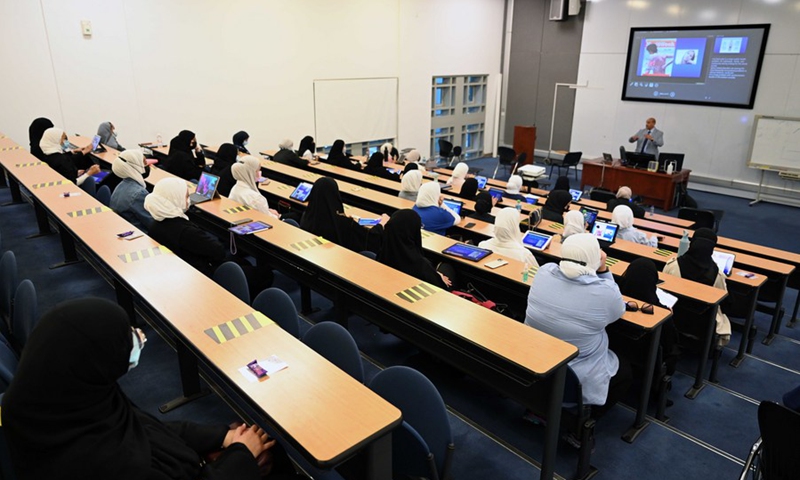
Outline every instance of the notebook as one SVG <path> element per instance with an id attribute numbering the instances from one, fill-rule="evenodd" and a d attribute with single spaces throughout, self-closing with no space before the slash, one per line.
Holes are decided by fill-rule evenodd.
<path id="1" fill-rule="evenodd" d="M 297 200 L 304 203 L 307 199 L 314 185 L 306 182 L 301 182 L 290 195 L 290 198 Z"/>
<path id="2" fill-rule="evenodd" d="M 523 244 L 527 247 L 537 251 L 542 251 L 546 249 L 551 241 L 553 236 L 533 231 L 528 231 L 523 238 Z"/>
<path id="3" fill-rule="evenodd" d="M 481 176 L 476 176 L 475 179 L 477 180 L 478 184 L 478 188 L 481 189 L 485 188 L 486 185 L 488 180 L 487 177 Z"/>
<path id="4" fill-rule="evenodd" d="M 447 206 L 449 209 L 453 210 L 456 214 L 460 215 L 463 204 L 463 202 L 452 199 L 444 199 L 443 204 Z"/>
<path id="5" fill-rule="evenodd" d="M 477 262 L 484 258 L 493 252 L 490 250 L 484 249 L 471 245 L 461 243 L 457 243 L 445 249 L 442 253 L 446 254 L 467 260 Z"/>
<path id="6" fill-rule="evenodd" d="M 578 202 L 580 199 L 583 193 L 583 191 L 574 189 L 570 189 L 569 192 L 571 194 L 573 203 L 574 202 Z"/>
<path id="7" fill-rule="evenodd" d="M 731 275 L 734 262 L 735 262 L 735 255 L 730 253 L 720 252 L 715 250 L 712 254 L 712 258 L 718 266 L 720 271 L 723 272 L 726 277 Z"/>
<path id="8" fill-rule="evenodd" d="M 591 231 L 591 232 L 599 242 L 601 248 L 608 247 L 614 243 L 618 229 L 618 224 L 605 221 L 597 218 Z"/>
<path id="9" fill-rule="evenodd" d="M 206 172 L 202 172 L 195 191 L 189 196 L 190 204 L 193 205 L 208 201 L 214 198 L 220 177 Z"/>

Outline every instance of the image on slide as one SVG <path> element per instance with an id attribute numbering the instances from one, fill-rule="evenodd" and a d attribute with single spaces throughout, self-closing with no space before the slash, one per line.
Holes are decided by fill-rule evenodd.
<path id="1" fill-rule="evenodd" d="M 642 42 L 642 47 L 640 51 L 639 66 L 640 76 L 671 76 L 672 68 L 675 58 L 675 52 L 676 38 L 662 39 L 644 39 Z"/>

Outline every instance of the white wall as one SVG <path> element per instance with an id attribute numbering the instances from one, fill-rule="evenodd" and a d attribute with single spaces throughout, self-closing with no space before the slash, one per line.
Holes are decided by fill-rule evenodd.
<path id="1" fill-rule="evenodd" d="M 800 2 L 793 0 L 676 0 L 666 1 L 644 0 L 597 0 L 587 3 L 578 78 L 578 83 L 588 82 L 591 88 L 577 91 L 571 149 L 583 151 L 585 156 L 599 156 L 603 152 L 618 152 L 619 145 L 627 143 L 628 137 L 642 127 L 646 118 L 652 116 L 657 118 L 659 128 L 665 132 L 665 145 L 661 151 L 686 153 L 685 165 L 692 170 L 692 177 L 720 185 L 748 188 L 759 182 L 760 172 L 746 167 L 751 132 L 756 114 L 800 117 Z M 771 23 L 771 27 L 754 110 L 621 101 L 621 91 L 630 27 L 719 25 L 719 24 Z M 766 173 L 765 184 L 781 189 L 800 191 L 797 183 L 780 180 L 775 173 Z"/>
<path id="2" fill-rule="evenodd" d="M 282 138 L 300 139 L 314 130 L 313 79 L 399 77 L 398 145 L 418 147 L 426 155 L 430 144 L 431 77 L 435 75 L 494 74 L 500 71 L 504 0 L 233 0 L 225 2 L 197 0 L 0 0 L 0 62 L 7 67 L 0 79 L 0 131 L 21 143 L 27 143 L 27 127 L 34 118 L 45 115 L 71 133 L 94 134 L 99 123 L 110 120 L 119 128 L 121 144 L 129 145 L 153 139 L 160 133 L 166 141 L 183 129 L 193 130 L 201 142 L 211 144 L 226 142 L 237 130 L 249 131 L 254 149 L 275 148 Z M 80 33 L 80 20 L 91 20 L 94 34 L 87 40 Z"/>

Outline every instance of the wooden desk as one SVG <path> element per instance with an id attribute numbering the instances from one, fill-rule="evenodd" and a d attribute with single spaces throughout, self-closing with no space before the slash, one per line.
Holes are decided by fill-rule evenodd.
<path id="1" fill-rule="evenodd" d="M 582 161 L 583 167 L 581 179 L 581 189 L 588 185 L 606 188 L 615 191 L 621 186 L 633 186 L 636 194 L 642 196 L 647 203 L 657 205 L 667 212 L 673 208 L 675 196 L 679 184 L 687 185 L 691 170 L 685 169 L 671 175 L 662 173 L 623 167 L 616 163 L 609 165 L 603 164 L 602 159 L 586 159 Z"/>

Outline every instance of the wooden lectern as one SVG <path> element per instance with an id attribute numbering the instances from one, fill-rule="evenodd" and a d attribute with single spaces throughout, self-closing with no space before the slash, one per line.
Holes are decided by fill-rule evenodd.
<path id="1" fill-rule="evenodd" d="M 523 164 L 529 164 L 533 163 L 536 138 L 536 126 L 522 126 L 516 125 L 514 129 L 513 148 L 517 155 L 519 155 L 523 152 L 527 154 L 527 158 Z"/>

